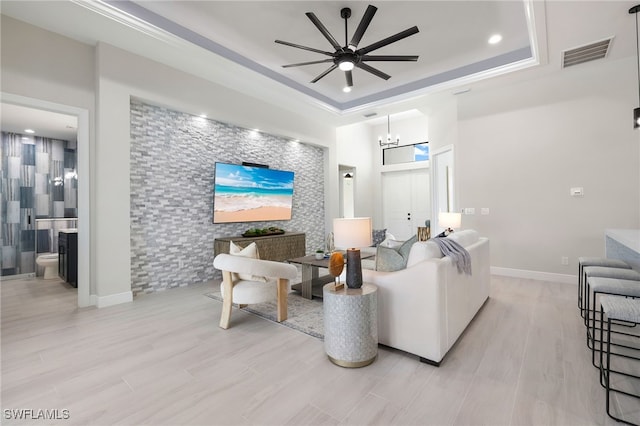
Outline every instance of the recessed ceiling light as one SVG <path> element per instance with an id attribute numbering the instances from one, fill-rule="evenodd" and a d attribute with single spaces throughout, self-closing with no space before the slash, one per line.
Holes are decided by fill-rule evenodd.
<path id="1" fill-rule="evenodd" d="M 488 41 L 489 44 L 495 44 L 499 43 L 502 39 L 502 36 L 499 34 L 495 34 L 491 36 Z"/>
<path id="2" fill-rule="evenodd" d="M 26 133 L 33 134 L 36 132 L 32 129 L 25 129 L 24 132 Z"/>
<path id="3" fill-rule="evenodd" d="M 343 88 L 343 92 L 347 93 L 351 92 L 352 88 L 350 86 L 346 86 Z"/>

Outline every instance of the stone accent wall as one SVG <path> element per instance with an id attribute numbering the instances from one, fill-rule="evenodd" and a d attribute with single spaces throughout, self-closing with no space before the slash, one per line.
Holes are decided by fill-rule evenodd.
<path id="1" fill-rule="evenodd" d="M 213 267 L 213 245 L 215 237 L 239 235 L 251 227 L 277 226 L 286 230 L 306 233 L 306 246 L 308 254 L 324 244 L 324 149 L 317 147 L 211 120 L 132 100 L 131 105 L 131 246 L 132 290 L 134 294 L 150 292 L 207 281 L 221 275 Z M 212 224 L 213 206 L 214 170 L 216 162 L 242 163 L 243 161 L 268 165 L 274 169 L 295 171 L 292 220 L 286 221 Z"/>

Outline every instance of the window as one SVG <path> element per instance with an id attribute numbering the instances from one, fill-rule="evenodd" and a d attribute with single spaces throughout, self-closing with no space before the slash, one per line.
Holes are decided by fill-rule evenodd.
<path id="1" fill-rule="evenodd" d="M 419 143 L 383 149 L 383 165 L 387 165 L 430 160 L 429 159 L 429 146 L 427 141 Z"/>

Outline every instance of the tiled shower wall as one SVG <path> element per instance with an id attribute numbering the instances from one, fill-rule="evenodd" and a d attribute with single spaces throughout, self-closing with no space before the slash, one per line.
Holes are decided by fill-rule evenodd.
<path id="1" fill-rule="evenodd" d="M 58 252 L 48 228 L 50 224 L 39 227 L 36 235 L 36 219 L 51 218 L 77 217 L 76 142 L 31 136 L 8 132 L 2 132 L 0 159 L 2 217 L 0 237 L 1 263 L 1 275 L 5 276 L 35 272 L 35 262 L 36 252 Z"/>
<path id="2" fill-rule="evenodd" d="M 251 227 L 277 226 L 286 230 L 306 233 L 307 253 L 324 246 L 324 150 L 317 147 L 203 118 L 131 100 L 131 221 L 132 291 L 137 294 L 203 282 L 218 277 L 213 267 L 213 245 L 215 237 L 241 234 Z M 212 224 L 213 206 L 214 168 L 216 162 L 240 163 L 244 161 L 268 165 L 274 169 L 295 171 L 292 219 L 288 221 Z"/>

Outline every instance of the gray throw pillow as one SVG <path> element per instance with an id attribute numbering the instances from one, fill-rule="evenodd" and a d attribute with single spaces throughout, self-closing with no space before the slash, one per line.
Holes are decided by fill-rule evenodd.
<path id="1" fill-rule="evenodd" d="M 413 237 L 406 241 L 400 247 L 394 248 L 379 246 L 377 247 L 376 258 L 376 270 L 379 271 L 392 272 L 406 268 L 407 262 L 412 245 L 417 241 L 417 236 L 414 235 Z"/>
<path id="2" fill-rule="evenodd" d="M 373 245 L 372 243 L 371 247 L 376 247 L 385 239 L 386 235 L 386 229 L 377 229 L 379 230 L 374 229 L 373 231 L 372 229 L 372 239 Z"/>

